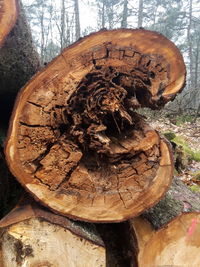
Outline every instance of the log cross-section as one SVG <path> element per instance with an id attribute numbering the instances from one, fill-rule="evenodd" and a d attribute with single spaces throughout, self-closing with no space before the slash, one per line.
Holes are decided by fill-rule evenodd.
<path id="1" fill-rule="evenodd" d="M 16 0 L 0 0 L 0 47 L 11 30 L 15 24 L 17 17 L 18 12 L 17 8 L 18 9 Z"/>
<path id="2" fill-rule="evenodd" d="M 159 108 L 172 99 L 183 88 L 185 81 L 185 67 L 181 54 L 174 44 L 158 33 L 144 30 L 122 30 L 101 31 L 84 38 L 63 51 L 58 57 L 28 83 L 22 90 L 17 99 L 11 122 L 6 148 L 7 161 L 12 172 L 26 189 L 38 200 L 50 208 L 62 214 L 73 218 L 99 222 L 122 221 L 138 214 L 155 204 L 166 191 L 171 181 L 173 166 L 170 148 L 165 140 L 161 139 L 158 133 L 149 127 L 142 117 L 134 111 L 139 107 Z"/>
<path id="3" fill-rule="evenodd" d="M 139 217 L 133 219 L 131 222 L 132 229 L 134 233 L 135 245 L 138 251 L 138 261 L 137 266 L 140 267 L 173 266 L 183 266 L 188 267 L 190 266 L 195 267 L 200 265 L 200 259 L 199 255 L 200 249 L 200 241 L 199 237 L 200 233 L 200 214 L 197 212 L 192 212 L 188 213 L 183 213 L 176 217 L 171 221 L 159 230 L 155 231 L 150 223 L 144 219 Z M 135 251 L 132 252 L 135 254 Z"/>
<path id="4" fill-rule="evenodd" d="M 106 267 L 106 253 L 104 244 L 94 225 L 86 223 L 79 223 L 71 221 L 65 217 L 59 216 L 47 211 L 36 205 L 30 198 L 28 201 L 24 200 L 12 211 L 0 221 L 0 235 L 1 239 L 0 256 L 0 267 L 23 267 L 27 266 L 32 267 L 47 266 L 64 267 L 68 266 L 73 267 L 89 267 L 93 266 L 98 267 Z"/>

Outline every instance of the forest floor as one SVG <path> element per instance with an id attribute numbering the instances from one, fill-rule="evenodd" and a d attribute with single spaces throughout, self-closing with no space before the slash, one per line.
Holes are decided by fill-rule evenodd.
<path id="1" fill-rule="evenodd" d="M 177 160 L 181 162 L 181 167 L 177 170 L 175 170 L 175 175 L 177 176 L 194 191 L 200 193 L 200 118 L 197 119 L 195 123 L 193 122 L 189 122 L 179 123 L 175 120 L 171 119 L 162 116 L 159 118 L 152 118 L 148 119 L 149 124 L 155 129 L 161 133 L 165 135 L 167 133 L 173 134 L 172 141 L 176 143 L 179 150 L 175 149 L 174 153 L 175 161 Z M 177 158 L 181 155 L 181 159 Z"/>

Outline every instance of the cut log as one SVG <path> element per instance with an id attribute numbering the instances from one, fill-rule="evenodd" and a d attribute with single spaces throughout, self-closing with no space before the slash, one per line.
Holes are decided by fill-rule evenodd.
<path id="1" fill-rule="evenodd" d="M 104 244 L 102 240 L 92 224 L 88 224 L 84 223 L 80 224 L 49 212 L 42 209 L 35 204 L 25 203 L 19 206 L 4 218 L 0 221 L 1 237 L 1 260 L 0 258 L 1 267 L 46 266 L 55 266 L 64 267 L 68 266 L 73 267 L 89 267 L 93 266 L 98 267 L 106 267 L 106 257 Z"/>
<path id="2" fill-rule="evenodd" d="M 174 44 L 158 33 L 144 30 L 122 30 L 102 31 L 82 39 L 62 52 L 56 59 L 30 81 L 21 92 L 16 102 L 10 126 L 6 149 L 7 160 L 12 172 L 20 182 L 36 199 L 57 212 L 70 217 L 83 220 L 101 222 L 121 221 L 137 215 L 158 202 L 169 186 L 171 181 L 173 166 L 170 147 L 159 135 L 144 122 L 143 118 L 135 113 L 135 109 L 142 106 L 158 108 L 174 97 L 183 88 L 185 81 L 185 66 L 181 55 Z"/>
<path id="3" fill-rule="evenodd" d="M 200 231 L 200 195 L 193 192 L 178 179 L 176 177 L 165 197 L 155 206 L 141 216 L 129 221 L 133 231 L 131 237 L 132 241 L 134 238 L 133 247 L 133 255 L 137 254 L 138 267 L 154 267 L 163 265 L 178 266 L 200 266 L 200 258 L 197 256 L 200 251 L 200 241 L 199 237 Z"/>
<path id="4" fill-rule="evenodd" d="M 3 153 L 2 143 L 3 135 L 6 134 L 9 120 L 16 96 L 19 90 L 39 68 L 39 58 L 33 44 L 29 27 L 27 23 L 21 3 L 17 0 L 0 0 L 0 115 L 1 138 L 0 149 L 1 149 L 0 154 L 0 218 L 12 208 L 16 201 L 21 191 L 18 184 L 14 181 L 12 176 L 7 168 Z"/>
<path id="5" fill-rule="evenodd" d="M 19 90 L 36 72 L 39 68 L 39 58 L 34 46 L 33 43 L 29 27 L 27 23 L 22 5 L 20 1 L 16 0 L 0 0 L 0 113 L 1 115 L 0 124 L 7 128 L 8 123 L 14 103 L 14 101 Z"/>
<path id="6" fill-rule="evenodd" d="M 173 266 L 189 266 L 193 267 L 200 266 L 200 259 L 199 255 L 200 251 L 200 213 L 194 212 L 189 213 L 184 213 L 180 215 L 156 232 L 151 225 L 145 219 L 139 218 L 132 220 L 132 224 L 137 242 L 138 252 L 138 267 L 142 267 Z"/>
<path id="7" fill-rule="evenodd" d="M 17 9 L 17 1 L 15 0 L 0 0 L 0 47 L 1 47 L 8 34 L 9 34 L 16 22 L 18 10 Z"/>

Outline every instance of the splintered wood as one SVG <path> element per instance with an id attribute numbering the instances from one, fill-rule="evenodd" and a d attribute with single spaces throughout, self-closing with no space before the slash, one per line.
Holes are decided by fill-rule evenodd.
<path id="1" fill-rule="evenodd" d="M 11 30 L 15 23 L 17 18 L 17 13 L 18 13 L 17 9 L 17 5 L 16 0 L 0 0 L 0 48 L 2 44 Z"/>
<path id="2" fill-rule="evenodd" d="M 27 84 L 17 99 L 10 126 L 6 149 L 7 159 L 11 170 L 23 186 L 38 200 L 55 211 L 67 216 L 83 220 L 100 222 L 121 221 L 137 215 L 158 202 L 167 189 L 171 182 L 173 166 L 170 148 L 165 140 L 161 139 L 158 133 L 149 127 L 141 116 L 134 111 L 139 107 L 160 108 L 171 99 L 183 88 L 185 81 L 185 66 L 181 55 L 175 45 L 158 33 L 144 30 L 124 30 L 102 31 L 84 38 L 68 48 L 58 57 Z"/>

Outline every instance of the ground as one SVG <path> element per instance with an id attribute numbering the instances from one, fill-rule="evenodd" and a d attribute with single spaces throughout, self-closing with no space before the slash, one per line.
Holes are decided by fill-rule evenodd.
<path id="1" fill-rule="evenodd" d="M 182 122 L 177 119 L 170 119 L 162 116 L 159 118 L 149 118 L 148 120 L 151 126 L 158 131 L 163 134 L 168 133 L 174 133 L 176 137 L 174 140 L 178 140 L 178 146 L 179 144 L 181 149 L 186 150 L 184 154 L 186 158 L 185 166 L 178 171 L 179 172 L 175 171 L 175 175 L 177 176 L 193 190 L 200 193 L 200 118 L 197 119 L 196 122 Z"/>

